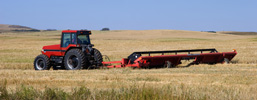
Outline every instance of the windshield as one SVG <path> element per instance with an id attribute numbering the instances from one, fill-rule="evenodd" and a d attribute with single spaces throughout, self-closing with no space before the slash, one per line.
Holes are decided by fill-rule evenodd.
<path id="1" fill-rule="evenodd" d="M 77 43 L 80 44 L 90 44 L 90 40 L 88 35 L 78 35 L 78 39 Z"/>

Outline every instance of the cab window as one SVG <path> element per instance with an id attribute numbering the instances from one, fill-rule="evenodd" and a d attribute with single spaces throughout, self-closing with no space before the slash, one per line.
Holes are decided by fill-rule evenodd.
<path id="1" fill-rule="evenodd" d="M 62 40 L 62 44 L 61 42 L 62 46 L 61 44 L 62 47 L 67 47 L 71 42 L 71 36 L 70 35 L 72 34 L 68 33 L 63 33 Z"/>
<path id="2" fill-rule="evenodd" d="M 71 44 L 77 44 L 77 38 L 75 33 L 72 33 L 71 36 Z"/>
<path id="3" fill-rule="evenodd" d="M 78 44 L 90 44 L 90 40 L 88 35 L 78 35 Z"/>

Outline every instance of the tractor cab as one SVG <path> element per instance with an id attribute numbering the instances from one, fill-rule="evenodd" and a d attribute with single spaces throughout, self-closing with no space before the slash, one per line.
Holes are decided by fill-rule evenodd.
<path id="1" fill-rule="evenodd" d="M 70 44 L 74 44 L 76 45 L 78 44 L 83 45 L 87 45 L 91 44 L 90 40 L 89 35 L 91 35 L 91 31 L 85 30 L 78 30 L 80 31 L 74 30 L 66 30 L 62 31 L 61 47 L 64 48 L 70 45 Z"/>

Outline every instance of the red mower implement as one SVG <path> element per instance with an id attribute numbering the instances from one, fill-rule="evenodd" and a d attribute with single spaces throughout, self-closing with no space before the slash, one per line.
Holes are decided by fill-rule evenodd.
<path id="1" fill-rule="evenodd" d="M 233 57 L 237 54 L 236 50 L 234 50 L 231 52 L 219 52 L 215 49 L 195 49 L 193 50 L 183 50 L 163 51 L 153 51 L 139 52 L 135 52 L 131 54 L 128 58 L 124 58 L 120 61 L 103 62 L 103 66 L 110 68 L 128 67 L 139 68 L 149 68 L 164 67 L 169 68 L 174 67 L 180 64 L 181 64 L 181 60 L 191 60 L 191 59 L 195 60 L 187 65 L 188 66 L 195 64 L 208 64 L 225 63 L 229 63 Z M 117 65 L 112 65 L 112 64 L 116 64 Z"/>
<path id="2" fill-rule="evenodd" d="M 91 44 L 89 35 L 91 35 L 91 31 L 85 30 L 63 30 L 60 44 L 54 45 L 44 46 L 42 49 L 42 53 L 35 58 L 34 62 L 34 66 L 35 70 L 49 70 L 52 66 L 54 70 L 57 69 L 78 70 L 79 69 L 92 69 L 104 67 L 111 68 L 127 67 L 140 68 L 166 67 L 173 67 L 181 64 L 181 60 L 189 60 L 193 59 L 195 60 L 188 65 L 189 66 L 193 64 L 197 64 L 208 63 L 206 64 L 226 63 L 230 61 L 238 53 L 234 50 L 233 52 L 219 52 L 215 49 L 206 49 L 184 50 L 162 51 L 153 51 L 139 52 L 135 52 L 126 58 L 124 58 L 120 61 L 115 61 L 103 62 L 103 57 L 99 50 L 93 48 L 94 44 Z"/>

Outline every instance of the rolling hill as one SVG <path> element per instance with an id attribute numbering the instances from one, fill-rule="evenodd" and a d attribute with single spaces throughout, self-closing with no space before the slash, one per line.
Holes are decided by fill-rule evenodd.
<path id="1" fill-rule="evenodd" d="M 12 31 L 17 32 L 23 32 L 26 31 L 24 32 L 33 31 L 40 31 L 40 30 L 32 28 L 25 26 L 18 25 L 14 25 L 0 24 L 0 32 L 14 32 Z"/>

